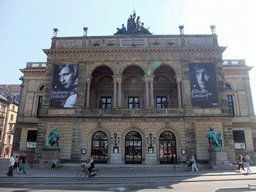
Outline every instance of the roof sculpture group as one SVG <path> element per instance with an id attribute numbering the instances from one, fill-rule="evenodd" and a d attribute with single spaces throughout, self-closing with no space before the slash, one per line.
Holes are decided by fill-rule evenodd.
<path id="1" fill-rule="evenodd" d="M 136 12 L 134 11 L 132 16 L 131 14 L 127 21 L 127 29 L 122 23 L 122 28 L 117 28 L 117 32 L 113 35 L 134 35 L 141 34 L 151 35 L 153 34 L 149 32 L 149 28 L 145 28 L 143 23 L 140 21 L 140 17 L 138 16 L 135 22 L 136 14 Z"/>

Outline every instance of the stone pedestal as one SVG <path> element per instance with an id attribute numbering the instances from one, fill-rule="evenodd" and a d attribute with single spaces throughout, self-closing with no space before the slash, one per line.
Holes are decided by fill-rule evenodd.
<path id="1" fill-rule="evenodd" d="M 55 149 L 53 148 L 42 148 L 42 157 L 39 163 L 39 168 L 50 168 L 51 166 L 51 162 L 54 157 L 58 160 L 58 164 L 59 163 L 60 149 L 60 148 Z"/>
<path id="2" fill-rule="evenodd" d="M 214 169 L 236 169 L 236 166 L 232 165 L 229 161 L 227 157 L 227 153 L 225 149 L 209 149 L 210 163 L 211 168 Z"/>

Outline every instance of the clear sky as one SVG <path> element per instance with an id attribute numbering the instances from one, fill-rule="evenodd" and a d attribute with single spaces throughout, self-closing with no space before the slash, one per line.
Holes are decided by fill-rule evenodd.
<path id="1" fill-rule="evenodd" d="M 83 27 L 89 27 L 88 36 L 99 36 L 112 35 L 116 32 L 116 28 L 127 23 L 127 19 L 134 9 L 145 27 L 150 27 L 149 31 L 156 35 L 166 34 L 168 35 L 179 34 L 179 25 L 184 25 L 184 34 L 211 34 L 210 25 L 216 25 L 216 32 L 218 36 L 218 41 L 220 46 L 228 46 L 223 55 L 223 59 L 245 59 L 248 66 L 256 66 L 256 52 L 255 48 L 256 42 L 255 28 L 256 14 L 256 1 L 242 0 L 157 0 L 154 1 L 150 0 L 0 0 L 0 60 L 1 64 L 0 77 L 0 84 L 20 84 L 19 78 L 22 74 L 19 69 L 25 68 L 27 62 L 46 62 L 46 56 L 42 50 L 50 48 L 53 32 L 53 28 L 59 28 L 58 37 L 73 36 L 83 36 Z M 254 99 L 254 103 L 256 106 L 256 67 L 250 71 L 252 92 Z"/>

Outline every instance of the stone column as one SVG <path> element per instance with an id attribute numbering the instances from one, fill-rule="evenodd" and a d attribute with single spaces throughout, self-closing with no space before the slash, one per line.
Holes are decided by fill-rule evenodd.
<path id="1" fill-rule="evenodd" d="M 182 77 L 180 76 L 176 76 L 177 84 L 178 98 L 178 107 L 181 108 L 182 107 L 182 103 L 181 100 L 182 102 L 181 93 L 181 85 Z"/>
<path id="2" fill-rule="evenodd" d="M 145 80 L 146 88 L 146 107 L 149 107 L 149 91 L 148 82 L 149 81 Z"/>
<path id="3" fill-rule="evenodd" d="M 113 107 L 121 107 L 121 87 L 122 79 L 122 75 L 113 75 L 113 81 L 114 85 L 113 98 L 114 102 L 113 100 Z"/>
<path id="4" fill-rule="evenodd" d="M 250 84 L 249 79 L 250 81 L 249 77 L 244 77 L 245 88 L 246 92 L 247 100 L 248 104 L 249 112 L 250 117 L 254 117 L 254 112 L 253 103 L 251 91 Z"/>
<path id="5" fill-rule="evenodd" d="M 79 64 L 78 83 L 77 90 L 77 97 L 76 108 L 83 108 L 85 103 L 85 96 L 86 86 L 83 86 L 86 84 L 85 77 L 86 71 L 86 67 L 84 63 L 80 63 L 82 64 Z"/>
<path id="6" fill-rule="evenodd" d="M 41 115 L 48 115 L 48 109 L 50 106 L 51 90 L 53 75 L 54 63 L 48 62 L 47 63 L 45 78 L 45 81 L 43 95 L 43 99 L 44 97 L 41 110 Z M 25 82 L 24 81 L 25 85 L 29 85 Z"/>
<path id="7" fill-rule="evenodd" d="M 151 76 L 145 76 L 146 88 L 146 107 L 154 107 L 154 93 L 153 95 L 154 91 L 153 86 L 154 79 L 154 75 L 149 75 Z"/>
<path id="8" fill-rule="evenodd" d="M 116 101 L 117 87 L 117 82 L 113 82 L 114 84 L 113 98 L 113 107 L 116 107 Z"/>
<path id="9" fill-rule="evenodd" d="M 89 106 L 90 98 L 90 89 L 91 77 L 86 76 L 88 77 L 85 78 L 87 91 L 86 92 L 86 108 L 87 108 L 91 107 Z"/>
<path id="10" fill-rule="evenodd" d="M 119 81 L 118 84 L 118 107 L 121 107 L 121 81 Z"/>
<path id="11" fill-rule="evenodd" d="M 150 87 L 151 91 L 150 89 L 151 93 L 151 107 L 154 107 L 154 96 L 153 92 L 154 94 L 153 89 L 153 81 L 150 81 Z"/>

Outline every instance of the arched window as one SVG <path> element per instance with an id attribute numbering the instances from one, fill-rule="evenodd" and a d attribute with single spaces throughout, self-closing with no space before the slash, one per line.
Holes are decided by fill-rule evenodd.
<path id="1" fill-rule="evenodd" d="M 141 136 L 138 132 L 132 131 L 127 134 L 125 138 L 125 163 L 128 164 L 141 164 L 142 162 L 142 140 Z"/>
<path id="2" fill-rule="evenodd" d="M 105 132 L 101 131 L 99 131 L 93 134 L 92 139 L 91 156 L 94 158 L 95 162 L 103 163 L 107 163 L 108 155 L 108 138 Z"/>
<path id="3" fill-rule="evenodd" d="M 42 85 L 39 90 L 42 91 L 44 90 L 44 85 Z"/>
<path id="4" fill-rule="evenodd" d="M 228 84 L 226 84 L 226 90 L 232 90 L 231 86 Z"/>
<path id="5" fill-rule="evenodd" d="M 162 132 L 159 138 L 159 139 L 160 163 L 162 164 L 173 164 L 177 163 L 176 145 L 176 140 L 175 136 L 172 132 L 168 131 Z"/>

